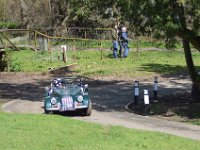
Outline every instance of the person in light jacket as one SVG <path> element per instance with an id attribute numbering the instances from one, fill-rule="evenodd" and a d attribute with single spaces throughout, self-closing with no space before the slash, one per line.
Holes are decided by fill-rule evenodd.
<path id="1" fill-rule="evenodd" d="M 121 32 L 121 40 L 122 46 L 124 50 L 123 56 L 124 58 L 128 57 L 129 50 L 128 46 L 128 42 L 129 40 L 127 31 L 126 27 L 122 27 Z"/>

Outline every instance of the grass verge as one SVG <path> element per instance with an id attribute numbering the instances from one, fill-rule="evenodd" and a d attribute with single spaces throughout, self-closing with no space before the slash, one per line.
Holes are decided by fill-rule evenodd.
<path id="1" fill-rule="evenodd" d="M 16 114 L 1 113 L 0 114 L 0 127 L 1 131 L 0 142 L 0 149 L 9 150 L 11 149 L 16 150 L 34 150 L 38 149 L 59 150 L 99 150 L 122 150 L 120 149 L 127 150 L 131 149 L 144 150 L 149 149 L 160 150 L 171 149 L 175 150 L 179 150 L 200 149 L 200 142 L 192 140 L 156 132 L 138 131 L 140 130 L 129 129 L 117 126 L 103 126 L 91 123 L 88 123 L 61 116 L 49 115 Z"/>

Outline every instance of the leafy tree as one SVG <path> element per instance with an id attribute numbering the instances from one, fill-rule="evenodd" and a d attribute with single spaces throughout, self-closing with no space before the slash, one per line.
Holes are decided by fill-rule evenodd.
<path id="1" fill-rule="evenodd" d="M 200 28 L 200 0 L 143 0 L 137 1 L 139 0 L 133 0 L 130 7 L 130 10 L 127 10 L 126 16 L 134 27 L 137 27 L 137 30 L 143 33 L 147 33 L 153 35 L 155 35 L 160 38 L 164 38 L 168 39 L 172 41 L 176 36 L 182 39 L 186 62 L 191 79 L 193 83 L 192 95 L 198 100 L 200 96 L 200 77 L 194 65 L 191 50 L 191 45 L 195 48 L 200 52 L 200 38 L 199 34 Z"/>
<path id="2" fill-rule="evenodd" d="M 0 21 L 4 20 L 4 11 L 5 13 L 4 9 L 5 5 L 5 0 L 0 0 Z"/>
<path id="3" fill-rule="evenodd" d="M 191 45 L 199 51 L 200 51 L 200 0 L 114 0 L 108 0 L 104 1 L 98 1 L 97 4 L 99 10 L 100 8 L 102 15 L 106 9 L 111 8 L 111 12 L 117 15 L 113 15 L 116 20 L 118 14 L 122 15 L 119 17 L 123 20 L 128 20 L 131 26 L 129 27 L 133 30 L 138 33 L 151 36 L 165 40 L 168 46 L 172 46 L 178 36 L 182 41 L 185 55 L 185 59 L 192 82 L 193 82 L 192 95 L 198 99 L 199 99 L 200 95 L 200 76 L 199 76 L 193 61 L 191 50 Z M 119 13 L 114 13 L 116 9 Z"/>
<path id="4" fill-rule="evenodd" d="M 191 50 L 191 45 L 200 52 L 200 0 L 108 0 L 104 1 L 94 0 L 45 0 L 42 1 L 38 0 L 6 0 L 6 5 L 5 5 L 5 0 L 0 0 L 0 20 L 3 17 L 9 20 L 21 20 L 22 24 L 27 27 L 34 28 L 38 25 L 40 27 L 53 27 L 53 31 L 60 30 L 61 32 L 68 26 L 94 27 L 103 25 L 109 21 L 104 22 L 104 18 L 112 21 L 111 22 L 123 20 L 129 21 L 130 29 L 137 33 L 157 37 L 155 38 L 165 39 L 168 46 L 174 45 L 175 37 L 179 37 L 182 41 L 184 49 L 186 62 L 193 85 L 192 93 L 200 97 L 200 80 L 200 76 L 199 76 L 193 61 Z M 3 9 L 6 14 L 1 12 Z"/>

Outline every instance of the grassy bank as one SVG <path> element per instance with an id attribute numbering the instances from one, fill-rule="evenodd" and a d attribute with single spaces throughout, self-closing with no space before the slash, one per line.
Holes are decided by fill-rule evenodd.
<path id="1" fill-rule="evenodd" d="M 28 150 L 44 149 L 53 150 L 97 150 L 127 150 L 131 149 L 144 150 L 148 149 L 151 150 L 165 150 L 169 149 L 178 150 L 200 149 L 200 142 L 160 133 L 154 132 L 139 131 L 132 129 L 127 129 L 122 127 L 116 126 L 103 126 L 79 121 L 69 118 L 61 116 L 49 115 L 36 115 L 14 114 L 0 113 L 0 127 L 1 131 L 0 142 L 0 149 L 7 150 Z"/>
<path id="2" fill-rule="evenodd" d="M 67 51 L 68 60 L 66 64 L 61 61 L 61 53 L 57 52 L 50 53 L 50 52 L 36 52 L 28 50 L 21 51 L 15 51 L 9 52 L 10 60 L 10 71 L 14 71 L 16 72 L 20 71 L 27 72 L 43 72 L 47 71 L 49 67 L 57 68 L 73 63 L 77 63 L 78 66 L 73 74 L 79 75 L 92 76 L 131 76 L 129 77 L 136 76 L 146 76 L 151 75 L 156 73 L 163 74 L 168 74 L 173 73 L 182 72 L 187 70 L 185 62 L 184 53 L 181 51 L 145 51 L 138 53 L 134 51 L 130 51 L 128 58 L 124 59 L 123 58 L 115 59 L 112 56 L 112 51 L 102 51 L 98 50 L 94 51 Z M 200 66 L 200 53 L 194 52 L 193 54 L 195 65 Z"/>

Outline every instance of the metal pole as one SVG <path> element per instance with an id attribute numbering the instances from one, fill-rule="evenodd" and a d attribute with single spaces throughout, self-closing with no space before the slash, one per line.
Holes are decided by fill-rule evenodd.
<path id="1" fill-rule="evenodd" d="M 134 84 L 134 104 L 137 105 L 138 104 L 139 96 L 139 81 L 135 81 Z"/>
<path id="2" fill-rule="evenodd" d="M 156 100 L 157 99 L 158 89 L 158 77 L 154 77 L 154 99 Z"/>

